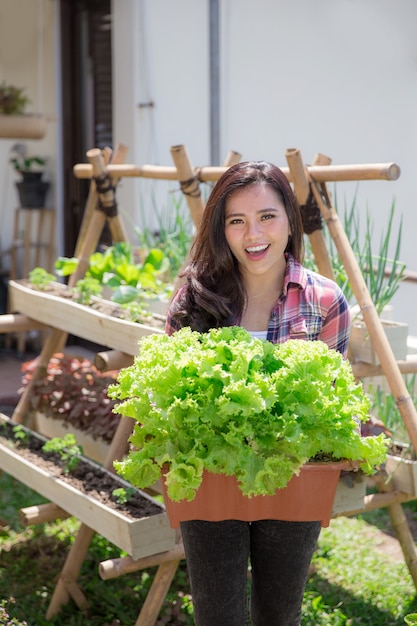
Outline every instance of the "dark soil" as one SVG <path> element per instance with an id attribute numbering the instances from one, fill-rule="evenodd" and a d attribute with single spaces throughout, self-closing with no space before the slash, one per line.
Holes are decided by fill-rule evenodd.
<path id="1" fill-rule="evenodd" d="M 155 515 L 161 514 L 162 510 L 158 505 L 145 497 L 136 489 L 126 503 L 120 503 L 112 493 L 116 489 L 123 487 L 129 489 L 129 495 L 132 487 L 120 478 L 84 457 L 80 457 L 80 461 L 75 469 L 70 472 L 65 472 L 65 464 L 58 453 L 45 453 L 42 449 L 46 439 L 30 430 L 25 428 L 28 435 L 24 440 L 16 439 L 14 422 L 10 421 L 0 423 L 0 443 L 12 449 L 17 454 L 21 455 L 26 459 L 49 474 L 69 484 L 75 489 L 86 494 L 100 502 L 105 506 L 117 510 L 121 513 L 133 519 L 138 519 Z"/>

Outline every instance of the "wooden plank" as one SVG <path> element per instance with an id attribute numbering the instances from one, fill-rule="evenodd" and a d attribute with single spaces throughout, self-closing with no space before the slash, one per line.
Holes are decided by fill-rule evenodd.
<path id="1" fill-rule="evenodd" d="M 155 333 L 163 333 L 164 329 L 132 322 L 111 316 L 75 302 L 45 292 L 33 290 L 20 281 L 10 281 L 9 286 L 10 307 L 12 311 L 30 311 L 30 318 L 65 332 L 131 355 L 136 355 L 138 351 L 138 342 L 140 338 Z"/>

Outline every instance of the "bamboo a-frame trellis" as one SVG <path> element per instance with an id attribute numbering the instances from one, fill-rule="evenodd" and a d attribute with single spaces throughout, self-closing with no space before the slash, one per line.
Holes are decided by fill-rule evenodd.
<path id="1" fill-rule="evenodd" d="M 385 375 L 410 437 L 413 448 L 417 450 L 417 414 L 403 379 L 400 364 L 396 362 L 359 267 L 332 203 L 325 183 L 332 181 L 395 180 L 399 175 L 399 168 L 395 163 L 381 164 L 332 166 L 328 157 L 317 155 L 311 166 L 305 167 L 299 149 L 289 149 L 286 153 L 288 167 L 282 168 L 293 186 L 301 207 L 314 205 L 328 227 L 346 271 Z M 146 165 L 138 166 L 123 163 L 126 151 L 125 147 L 119 146 L 111 159 L 111 151 L 90 150 L 87 154 L 89 163 L 75 165 L 75 177 L 92 179 L 83 221 L 75 252 L 80 261 L 77 273 L 70 278 L 73 285 L 85 272 L 90 254 L 95 250 L 104 225 L 108 223 L 114 241 L 129 240 L 117 210 L 115 187 L 121 177 L 139 177 L 178 181 L 185 196 L 194 225 L 198 226 L 204 209 L 200 187 L 202 181 L 215 181 L 231 164 L 240 160 L 239 153 L 230 152 L 222 166 L 193 168 L 185 147 L 180 145 L 170 148 L 175 167 Z M 155 622 L 179 562 L 184 556 L 181 542 L 173 550 L 134 561 L 131 557 L 110 560 L 100 564 L 99 571 L 102 578 L 107 579 L 155 565 L 159 566 L 150 591 L 134 626 L 148 626 Z M 53 617 L 71 596 L 81 610 L 89 603 L 76 581 L 95 530 L 82 524 L 59 577 L 46 617 Z M 414 543 L 401 504 L 413 497 L 396 491 L 390 491 L 379 475 L 377 481 L 379 493 L 366 496 L 363 509 L 342 513 L 349 515 L 376 508 L 387 506 L 409 570 L 417 589 L 417 558 Z M 66 341 L 66 333 L 52 328 L 38 360 L 38 366 L 15 411 L 13 419 L 22 423 L 27 413 L 31 385 L 45 374 L 49 359 Z M 320 272 L 331 277 L 333 272 L 320 225 L 311 227 L 308 233 L 315 258 Z M 122 418 L 104 465 L 111 469 L 114 460 L 125 454 L 133 423 L 129 418 Z M 103 364 L 112 369 L 126 366 L 130 357 L 113 351 L 99 355 Z M 31 523 L 56 519 L 60 512 L 52 502 L 31 519 Z M 10 331 L 38 326 L 23 315 L 9 316 Z M 364 376 L 368 375 L 365 364 L 352 364 L 352 368 Z M 6 320 L 1 330 L 7 332 Z M 374 374 L 370 366 L 369 375 Z"/>

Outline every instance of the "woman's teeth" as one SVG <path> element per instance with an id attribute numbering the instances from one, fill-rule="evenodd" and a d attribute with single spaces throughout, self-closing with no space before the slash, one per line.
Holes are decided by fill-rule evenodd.
<path id="1" fill-rule="evenodd" d="M 246 250 L 248 253 L 252 253 L 261 252 L 267 249 L 268 245 L 269 244 L 262 244 L 264 245 L 260 245 L 248 247 L 247 246 Z"/>

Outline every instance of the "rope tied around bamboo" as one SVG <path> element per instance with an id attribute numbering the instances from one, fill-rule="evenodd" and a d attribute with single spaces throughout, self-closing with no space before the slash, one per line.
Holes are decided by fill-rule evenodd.
<path id="1" fill-rule="evenodd" d="M 184 195 L 189 196 L 195 198 L 199 198 L 201 194 L 200 193 L 198 178 L 197 176 L 194 176 L 184 181 L 180 181 L 180 188 Z"/>
<path id="2" fill-rule="evenodd" d="M 309 235 L 318 230 L 322 230 L 323 226 L 322 217 L 321 211 L 311 190 L 310 191 L 306 203 L 300 206 L 301 215 L 303 227 L 305 234 Z"/>
<path id="3" fill-rule="evenodd" d="M 115 195 L 115 188 L 108 173 L 105 173 L 94 178 L 98 195 L 98 210 L 102 211 L 109 218 L 116 217 L 118 213 L 118 207 Z"/>

